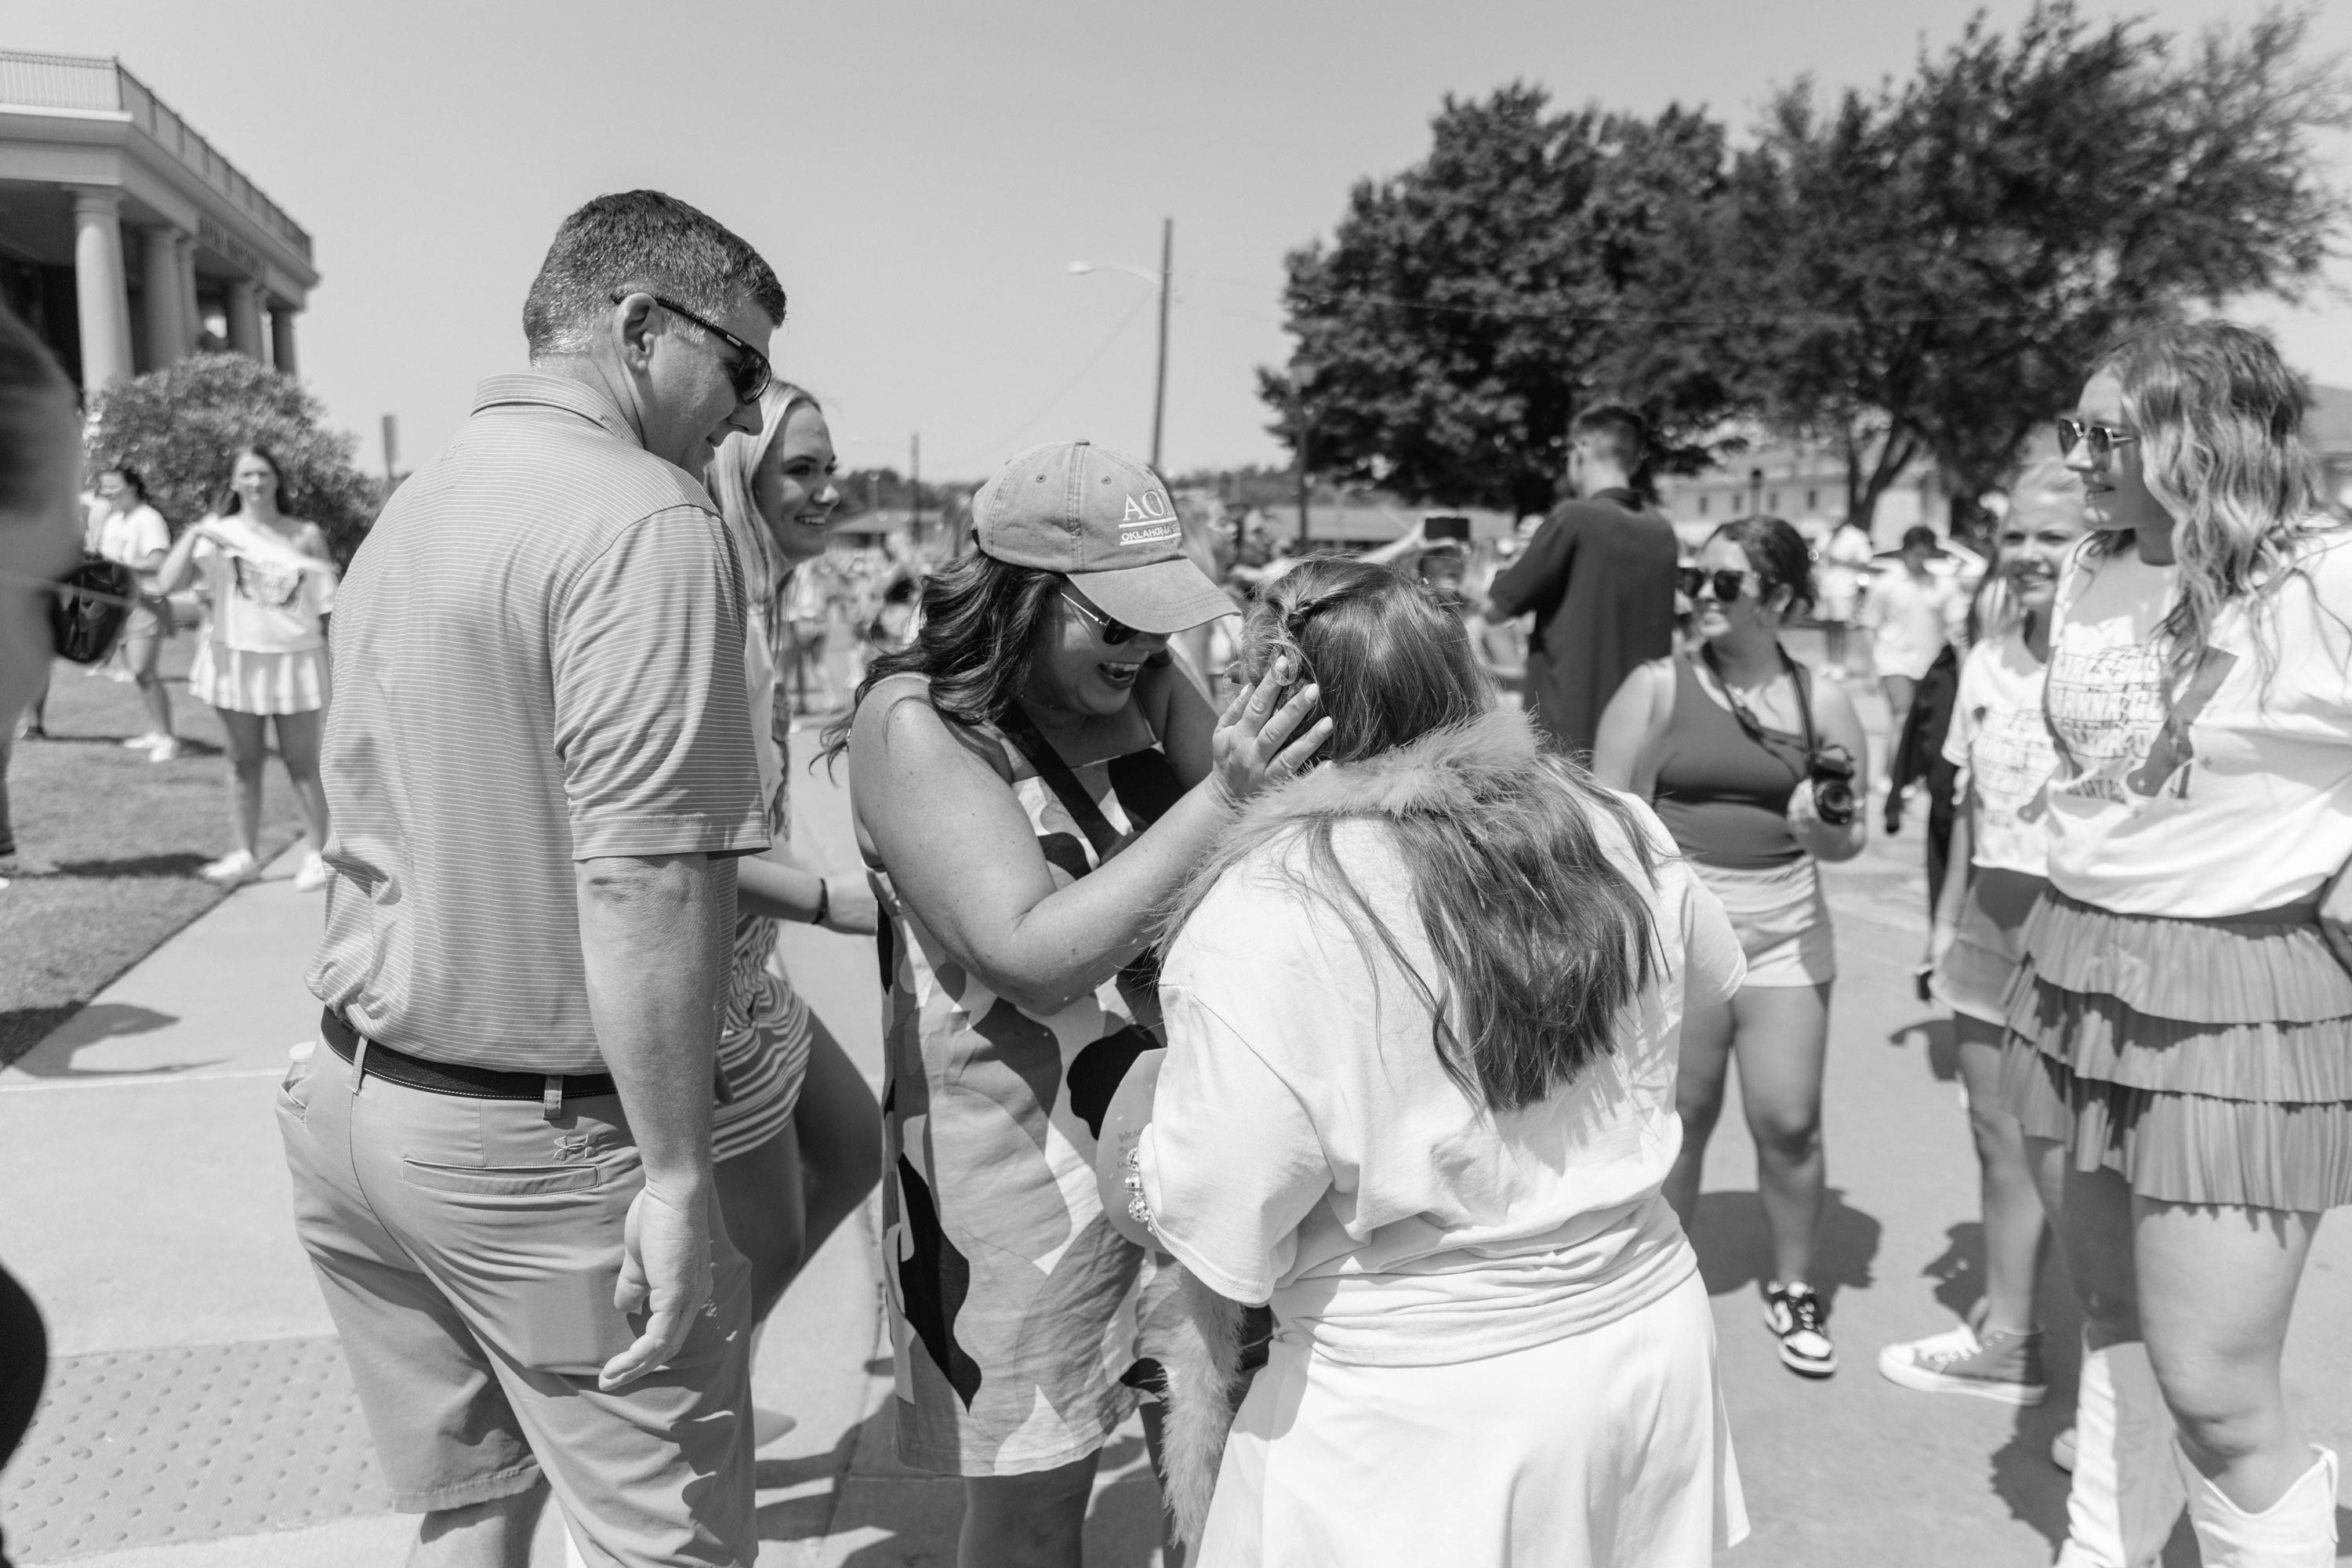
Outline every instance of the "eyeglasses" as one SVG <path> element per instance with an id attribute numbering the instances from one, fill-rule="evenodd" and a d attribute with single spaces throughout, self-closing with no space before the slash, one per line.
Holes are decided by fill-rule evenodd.
<path id="1" fill-rule="evenodd" d="M 1712 589 L 1712 598 L 1722 604 L 1735 603 L 1746 590 L 1751 574 L 1746 571 L 1732 569 L 1717 569 L 1710 572 L 1693 567 L 1683 567 L 1676 570 L 1675 582 L 1678 592 L 1695 600 L 1702 596 L 1702 589 Z"/>
<path id="2" fill-rule="evenodd" d="M 1100 627 L 1100 638 L 1106 645 L 1115 647 L 1124 645 L 1140 635 L 1139 629 L 1105 616 L 1065 590 L 1061 595 L 1073 608 Z"/>
<path id="3" fill-rule="evenodd" d="M 738 353 L 728 372 L 740 405 L 757 402 L 772 382 L 772 368 L 765 353 L 725 329 L 663 296 L 652 295 L 655 303 L 718 337 Z M 627 297 L 627 291 L 614 291 L 610 298 L 615 303 Z"/>
<path id="4" fill-rule="evenodd" d="M 2062 416 L 2055 421 L 2062 457 L 2082 445 L 2095 461 L 2105 462 L 2110 456 L 2114 447 L 2137 440 L 2137 434 L 2104 425 Z"/>

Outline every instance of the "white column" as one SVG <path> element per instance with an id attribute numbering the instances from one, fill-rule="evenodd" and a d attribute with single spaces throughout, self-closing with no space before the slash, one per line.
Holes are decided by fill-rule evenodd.
<path id="1" fill-rule="evenodd" d="M 266 363 L 267 357 L 262 333 L 260 291 L 257 284 L 248 279 L 237 279 L 230 284 L 227 313 L 231 352 Z"/>
<path id="2" fill-rule="evenodd" d="M 202 341 L 205 328 L 202 307 L 196 291 L 194 267 L 194 237 L 183 234 L 177 237 L 175 247 L 178 257 L 177 275 L 182 294 L 183 319 L 185 324 L 188 351 L 194 353 Z"/>
<path id="3" fill-rule="evenodd" d="M 168 225 L 147 228 L 142 235 L 144 261 L 143 301 L 151 370 L 167 367 L 185 356 L 190 341 L 183 312 L 184 285 L 181 276 L 180 251 L 176 231 Z"/>
<path id="4" fill-rule="evenodd" d="M 72 187 L 76 234 L 75 258 L 79 342 L 84 391 L 95 394 L 112 382 L 133 374 L 130 315 L 121 238 L 120 192 L 109 187 Z"/>
<path id="5" fill-rule="evenodd" d="M 269 312 L 271 331 L 272 360 L 276 369 L 288 376 L 299 376 L 295 333 L 297 310 L 292 306 L 272 303 Z"/>

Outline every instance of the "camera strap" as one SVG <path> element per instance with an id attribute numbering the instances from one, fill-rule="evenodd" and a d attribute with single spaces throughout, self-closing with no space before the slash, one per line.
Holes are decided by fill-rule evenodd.
<path id="1" fill-rule="evenodd" d="M 1773 751 L 1767 733 L 1741 695 L 1725 677 L 1710 645 L 1702 645 L 1700 655 L 1723 692 L 1736 720 L 1751 740 L 1769 752 Z M 1810 771 L 1811 760 L 1819 749 L 1815 732 L 1808 681 L 1804 671 L 1783 647 L 1776 647 L 1783 668 L 1791 679 L 1800 718 L 1806 764 L 1800 776 Z"/>

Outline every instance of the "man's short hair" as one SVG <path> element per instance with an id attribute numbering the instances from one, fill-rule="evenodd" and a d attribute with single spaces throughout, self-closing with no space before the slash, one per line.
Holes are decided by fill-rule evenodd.
<path id="1" fill-rule="evenodd" d="M 1646 453 L 1648 436 L 1646 422 L 1638 412 L 1622 405 L 1602 404 L 1582 411 L 1572 421 L 1570 431 L 1571 441 L 1589 439 L 1629 475 L 1638 469 Z"/>
<path id="2" fill-rule="evenodd" d="M 1901 548 L 1907 551 L 1916 549 L 1941 553 L 1940 540 L 1933 528 L 1925 524 L 1916 524 L 1907 528 L 1902 537 Z"/>
<path id="3" fill-rule="evenodd" d="M 692 205 L 656 191 L 640 190 L 595 197 L 568 216 L 559 229 L 523 305 L 523 326 L 531 360 L 586 353 L 597 321 L 612 307 L 615 290 L 638 290 L 666 296 L 698 314 L 717 318 L 738 307 L 747 294 L 779 326 L 786 315 L 786 294 L 770 266 L 741 238 Z M 698 337 L 702 330 L 681 321 L 677 327 Z"/>

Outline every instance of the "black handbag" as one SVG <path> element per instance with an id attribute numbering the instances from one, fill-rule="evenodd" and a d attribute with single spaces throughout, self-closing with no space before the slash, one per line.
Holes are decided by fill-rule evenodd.
<path id="1" fill-rule="evenodd" d="M 91 552 L 85 552 L 82 561 L 53 583 L 48 616 L 56 655 L 80 665 L 95 665 L 112 652 L 132 609 L 137 605 L 138 581 L 131 567 Z"/>

